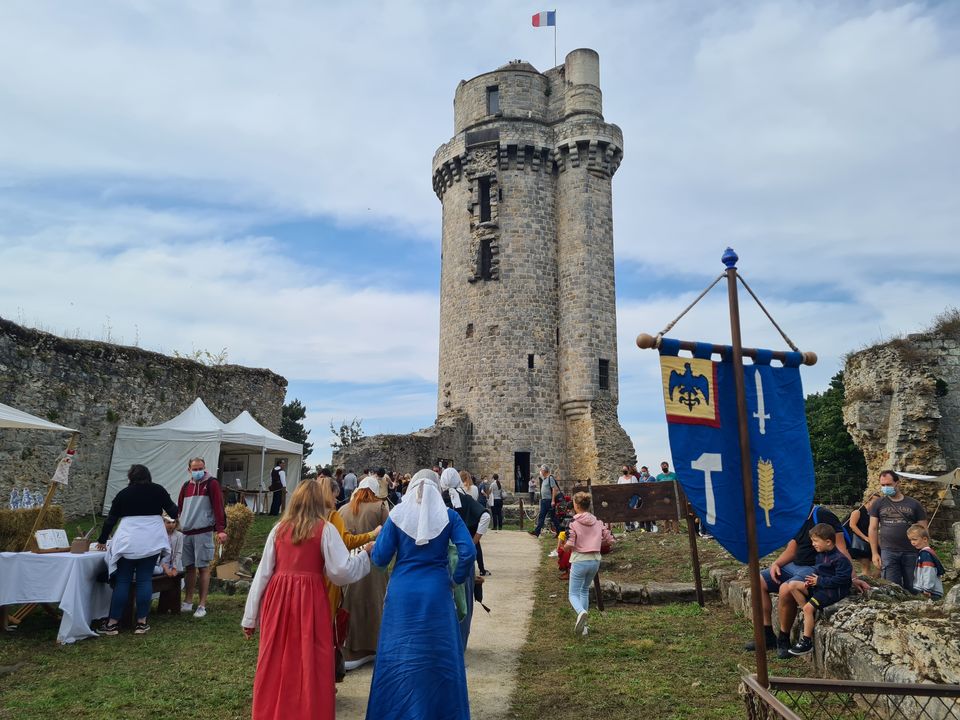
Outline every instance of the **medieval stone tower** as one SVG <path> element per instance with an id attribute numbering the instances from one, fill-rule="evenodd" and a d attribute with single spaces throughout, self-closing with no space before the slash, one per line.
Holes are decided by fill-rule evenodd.
<path id="1" fill-rule="evenodd" d="M 468 419 L 463 457 L 454 458 L 458 466 L 484 475 L 499 472 L 507 487 L 545 463 L 556 469 L 561 480 L 612 480 L 636 452 L 617 419 L 618 387 L 611 179 L 622 159 L 622 130 L 603 119 L 598 54 L 589 48 L 569 52 L 563 65 L 543 73 L 519 60 L 459 84 L 454 101 L 454 137 L 438 149 L 433 159 L 433 187 L 442 204 L 442 249 L 438 425 L 448 417 L 465 413 Z"/>

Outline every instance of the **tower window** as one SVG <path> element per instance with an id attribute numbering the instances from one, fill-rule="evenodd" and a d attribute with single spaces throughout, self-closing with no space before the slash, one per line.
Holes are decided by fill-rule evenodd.
<path id="1" fill-rule="evenodd" d="M 500 109 L 499 100 L 499 90 L 498 86 L 490 86 L 486 88 L 487 115 L 493 115 L 499 113 Z"/>
<path id="2" fill-rule="evenodd" d="M 491 219 L 491 181 L 490 177 L 480 177 L 478 180 L 478 198 L 480 209 L 480 222 L 489 222 Z"/>
<path id="3" fill-rule="evenodd" d="M 599 374 L 598 372 L 599 388 L 602 390 L 609 390 L 609 360 L 605 359 L 599 359 Z"/>
<path id="4" fill-rule="evenodd" d="M 528 369 L 533 369 L 534 367 L 534 354 L 528 354 L 527 359 L 527 365 Z"/>
<path id="5" fill-rule="evenodd" d="M 483 238 L 479 244 L 478 271 L 477 275 L 479 279 L 486 280 L 492 279 L 492 262 L 493 258 L 492 239 L 488 238 Z"/>
<path id="6" fill-rule="evenodd" d="M 466 337 L 469 338 L 473 337 L 474 333 L 474 324 L 472 323 L 468 323 L 466 329 Z"/>

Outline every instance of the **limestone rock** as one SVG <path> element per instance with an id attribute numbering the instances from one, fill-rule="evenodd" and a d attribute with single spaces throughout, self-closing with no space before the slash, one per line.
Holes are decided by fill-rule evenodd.
<path id="1" fill-rule="evenodd" d="M 622 583 L 620 586 L 620 599 L 626 603 L 640 604 L 646 602 L 646 590 L 643 585 Z"/>

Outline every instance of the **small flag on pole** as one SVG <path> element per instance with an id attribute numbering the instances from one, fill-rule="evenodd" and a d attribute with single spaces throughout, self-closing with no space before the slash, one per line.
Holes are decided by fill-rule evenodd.
<path id="1" fill-rule="evenodd" d="M 539 27 L 556 26 L 556 11 L 545 11 L 532 15 L 532 25 L 535 27 Z"/>

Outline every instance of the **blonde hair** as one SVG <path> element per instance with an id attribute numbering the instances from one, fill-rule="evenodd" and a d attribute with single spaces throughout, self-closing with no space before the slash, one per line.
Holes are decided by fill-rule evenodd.
<path id="1" fill-rule="evenodd" d="M 354 492 L 349 502 L 349 506 L 352 513 L 356 514 L 359 513 L 361 503 L 374 502 L 379 501 L 379 498 L 368 488 L 363 488 Z"/>
<path id="2" fill-rule="evenodd" d="M 573 503 L 578 507 L 584 511 L 589 511 L 592 503 L 592 497 L 589 493 L 581 491 L 576 493 L 573 498 Z"/>
<path id="3" fill-rule="evenodd" d="M 464 486 L 468 488 L 473 486 L 473 481 L 472 476 L 470 472 L 466 470 L 462 470 L 460 473 L 460 477 L 462 482 Z"/>
<path id="4" fill-rule="evenodd" d="M 929 541 L 930 537 L 928 529 L 920 524 L 912 524 L 905 533 L 909 537 L 917 537 Z"/>
<path id="5" fill-rule="evenodd" d="M 324 489 L 322 481 L 316 480 L 302 480 L 297 486 L 291 496 L 277 530 L 282 531 L 289 529 L 291 542 L 297 545 L 310 538 L 313 534 L 318 522 L 327 518 L 334 508 L 332 500 L 332 493 Z"/>

